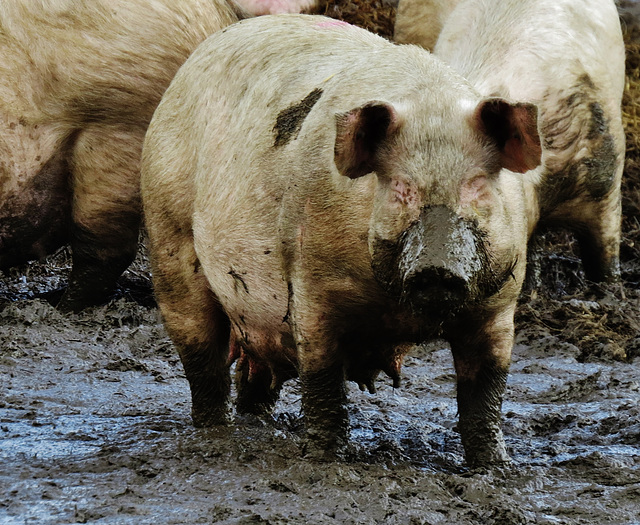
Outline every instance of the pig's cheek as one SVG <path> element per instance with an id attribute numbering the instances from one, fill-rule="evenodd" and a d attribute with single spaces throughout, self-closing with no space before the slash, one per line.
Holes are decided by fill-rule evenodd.
<path id="1" fill-rule="evenodd" d="M 420 197 L 417 189 L 408 182 L 395 178 L 381 179 L 381 186 L 377 192 L 370 233 L 370 239 L 394 240 L 414 222 L 418 219 L 420 212 Z"/>
<path id="2" fill-rule="evenodd" d="M 416 186 L 410 182 L 401 179 L 395 178 L 390 181 L 388 197 L 389 212 L 395 216 L 396 230 L 401 231 L 417 220 L 420 214 L 420 209 L 422 204 L 419 192 Z"/>

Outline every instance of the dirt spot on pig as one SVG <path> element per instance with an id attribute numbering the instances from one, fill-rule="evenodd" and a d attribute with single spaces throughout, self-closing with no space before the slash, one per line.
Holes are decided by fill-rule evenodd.
<path id="1" fill-rule="evenodd" d="M 323 90 L 319 89 L 314 89 L 300 102 L 292 105 L 279 113 L 273 130 L 275 135 L 274 147 L 279 147 L 285 145 L 296 138 L 301 128 L 305 118 L 322 95 Z"/>

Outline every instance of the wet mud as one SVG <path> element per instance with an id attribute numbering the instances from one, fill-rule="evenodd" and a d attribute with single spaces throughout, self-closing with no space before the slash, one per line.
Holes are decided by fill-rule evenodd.
<path id="1" fill-rule="evenodd" d="M 47 302 L 70 265 L 65 251 L 41 264 L 34 263 L 10 272 L 0 286 L 0 523 L 189 524 L 193 523 L 348 524 L 640 524 L 640 330 L 632 324 L 640 318 L 640 293 L 636 284 L 609 287 L 596 296 L 589 287 L 543 293 L 523 301 L 518 310 L 518 335 L 503 408 L 503 427 L 512 467 L 494 471 L 468 471 L 458 433 L 452 356 L 444 340 L 414 349 L 406 359 L 401 386 L 394 389 L 389 378 L 379 378 L 374 396 L 349 383 L 350 447 L 345 459 L 323 464 L 304 459 L 299 386 L 296 380 L 286 383 L 272 419 L 238 418 L 228 427 L 209 430 L 197 429 L 191 425 L 188 386 L 176 353 L 163 328 L 145 280 L 149 276 L 143 258 L 122 278 L 118 296 L 107 305 L 76 314 L 63 315 Z M 567 257 L 549 258 L 545 276 L 565 272 Z"/>

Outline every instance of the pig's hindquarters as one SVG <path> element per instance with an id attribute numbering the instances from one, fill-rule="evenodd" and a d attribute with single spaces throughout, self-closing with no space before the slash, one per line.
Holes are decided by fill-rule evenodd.
<path id="1" fill-rule="evenodd" d="M 250 180 L 254 175 L 250 168 L 241 175 L 246 179 L 244 185 L 228 180 L 229 173 L 216 167 L 225 165 L 225 153 L 217 150 L 215 164 L 207 171 L 207 181 L 200 186 L 207 191 L 196 192 L 193 220 L 194 245 L 197 256 L 210 287 L 224 308 L 230 322 L 230 362 L 237 358 L 236 370 L 237 412 L 258 414 L 272 410 L 283 381 L 297 375 L 296 352 L 288 317 L 289 295 L 287 283 L 282 274 L 281 247 L 278 238 L 278 217 L 280 197 Z"/>

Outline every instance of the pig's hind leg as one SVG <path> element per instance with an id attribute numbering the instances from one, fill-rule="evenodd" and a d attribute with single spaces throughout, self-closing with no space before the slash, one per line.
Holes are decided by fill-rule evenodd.
<path id="1" fill-rule="evenodd" d="M 600 105 L 596 103 L 590 105 L 589 154 L 581 161 L 585 177 L 584 184 L 587 196 L 585 209 L 577 209 L 579 227 L 578 236 L 586 278 L 595 282 L 616 282 L 620 277 L 619 252 L 620 248 L 622 207 L 621 202 L 621 183 L 624 169 L 625 147 L 625 134 L 620 115 L 616 110 L 612 117 L 607 119 Z"/>
<path id="2" fill-rule="evenodd" d="M 202 427 L 228 423 L 229 399 L 231 381 L 229 352 L 230 322 L 216 297 L 210 289 L 194 248 L 190 229 L 174 222 L 161 206 L 152 213 L 150 206 L 147 216 L 155 294 L 164 319 L 164 324 L 179 353 L 191 391 L 192 401 L 192 418 L 195 426 Z"/>
<path id="3" fill-rule="evenodd" d="M 236 409 L 239 414 L 267 415 L 271 414 L 279 396 L 283 380 L 274 375 L 273 370 L 267 364 L 257 361 L 244 352 L 236 363 L 236 372 L 235 381 L 237 394 Z"/>
<path id="4" fill-rule="evenodd" d="M 621 201 L 621 182 L 624 160 L 620 153 L 616 160 L 615 175 L 607 177 L 608 186 L 606 195 L 596 200 L 588 200 L 580 211 L 577 225 L 575 229 L 580 248 L 580 253 L 585 273 L 587 279 L 594 282 L 617 282 L 620 277 L 620 267 L 619 256 L 620 252 L 622 208 Z"/>
<path id="5" fill-rule="evenodd" d="M 141 212 L 139 185 L 139 170 L 142 139 L 142 132 L 134 133 L 115 127 L 96 126 L 79 132 L 73 148 L 71 163 L 73 202 L 71 236 L 72 258 L 72 269 L 68 287 L 59 305 L 62 310 L 79 311 L 85 307 L 106 302 L 114 292 L 116 281 L 133 260 L 137 251 Z"/>

